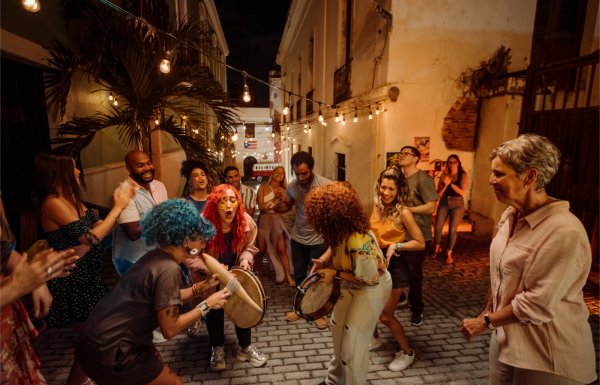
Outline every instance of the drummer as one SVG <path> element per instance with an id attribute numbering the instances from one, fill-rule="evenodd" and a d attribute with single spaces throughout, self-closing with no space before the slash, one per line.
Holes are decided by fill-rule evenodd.
<path id="1" fill-rule="evenodd" d="M 161 203 L 152 209 L 141 221 L 142 237 L 148 245 L 159 244 L 158 248 L 147 253 L 120 279 L 109 293 L 98 303 L 89 316 L 86 328 L 76 350 L 76 358 L 84 372 L 97 384 L 181 384 L 181 380 L 163 362 L 152 342 L 154 329 L 159 325 L 163 335 L 167 338 L 173 337 L 213 310 L 222 308 L 230 294 L 228 289 L 212 294 L 189 312 L 180 313 L 182 303 L 197 297 L 218 283 L 216 274 L 190 288 L 181 289 L 183 285 L 179 264 L 185 259 L 196 254 L 215 233 L 214 227 L 200 215 L 191 203 L 175 199 Z"/>
<path id="2" fill-rule="evenodd" d="M 216 236 L 209 242 L 207 251 L 220 262 L 230 268 L 236 265 L 244 269 L 252 269 L 254 258 L 258 251 L 254 244 L 257 234 L 257 227 L 254 221 L 244 210 L 241 196 L 235 188 L 226 184 L 222 184 L 215 187 L 207 197 L 207 201 L 202 215 L 216 227 Z M 210 370 L 215 371 L 223 371 L 226 367 L 224 345 L 224 310 L 212 311 L 206 318 L 206 323 L 211 345 Z M 259 349 L 251 344 L 251 329 L 235 327 L 239 347 L 236 358 L 242 361 L 248 361 L 253 367 L 260 367 L 266 364 L 267 358 Z"/>
<path id="3" fill-rule="evenodd" d="M 386 260 L 376 241 L 374 234 L 369 229 L 369 220 L 356 192 L 348 182 L 337 182 L 312 189 L 305 200 L 305 208 L 308 219 L 322 236 L 328 249 L 319 259 L 314 260 L 314 269 L 323 275 L 323 284 L 339 278 L 341 286 L 341 295 L 334 307 L 331 320 L 334 350 L 334 355 L 329 364 L 326 380 L 318 385 L 335 384 L 358 385 L 366 384 L 369 361 L 368 345 L 380 315 L 391 292 L 392 284 L 391 277 L 386 268 Z M 331 266 L 324 269 L 324 265 Z"/>

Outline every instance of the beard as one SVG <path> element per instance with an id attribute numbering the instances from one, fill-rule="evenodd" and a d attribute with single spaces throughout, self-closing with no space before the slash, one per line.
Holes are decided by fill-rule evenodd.
<path id="1" fill-rule="evenodd" d="M 151 173 L 152 177 L 149 180 L 144 178 L 142 173 L 140 174 L 132 172 L 131 171 L 130 176 L 136 183 L 144 185 L 148 184 L 154 180 L 154 169 L 150 171 L 144 172 L 144 174 L 149 173 Z"/>

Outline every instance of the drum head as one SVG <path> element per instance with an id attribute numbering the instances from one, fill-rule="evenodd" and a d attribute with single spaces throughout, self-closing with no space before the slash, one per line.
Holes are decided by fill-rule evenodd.
<path id="1" fill-rule="evenodd" d="M 296 312 L 300 317 L 309 321 L 313 321 L 329 314 L 332 310 L 340 295 L 339 281 L 335 280 L 330 283 L 324 283 L 320 274 L 316 272 L 311 274 L 301 283 L 296 292 L 294 300 L 294 308 Z"/>
<path id="2" fill-rule="evenodd" d="M 230 270 L 236 277 L 241 285 L 258 306 L 263 310 L 259 312 L 245 302 L 236 294 L 232 294 L 228 299 L 223 308 L 226 315 L 235 325 L 241 328 L 250 328 L 259 324 L 262 320 L 266 311 L 266 296 L 262 284 L 256 275 L 251 271 L 235 267 Z"/>

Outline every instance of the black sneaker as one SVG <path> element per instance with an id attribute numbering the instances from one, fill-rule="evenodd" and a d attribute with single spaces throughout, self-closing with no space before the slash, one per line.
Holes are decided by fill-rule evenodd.
<path id="1" fill-rule="evenodd" d="M 423 324 L 423 314 L 421 313 L 413 313 L 411 317 L 411 325 L 415 326 L 419 326 Z"/>

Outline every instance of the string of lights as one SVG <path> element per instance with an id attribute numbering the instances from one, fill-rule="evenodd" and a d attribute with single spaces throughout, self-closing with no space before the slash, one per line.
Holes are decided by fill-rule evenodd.
<path id="1" fill-rule="evenodd" d="M 348 122 L 358 123 L 359 111 L 368 110 L 368 120 L 373 119 L 373 115 L 379 115 L 380 111 L 385 111 L 384 98 L 360 106 L 354 101 L 347 105 L 338 106 L 303 96 L 270 83 L 241 69 L 235 67 L 198 49 L 190 43 L 182 40 L 172 34 L 157 27 L 142 18 L 131 13 L 108 0 L 97 0 L 102 4 L 119 13 L 146 26 L 155 32 L 175 41 L 182 46 L 198 53 L 213 61 L 241 74 L 244 80 L 242 100 L 246 103 L 251 102 L 251 95 L 247 83 L 247 79 L 251 79 L 258 83 L 273 89 L 281 91 L 288 99 L 282 111 L 283 119 L 281 123 L 281 135 L 283 141 L 293 136 L 293 141 L 299 133 L 311 134 L 313 124 L 328 125 L 327 120 L 333 117 L 335 122 L 345 126 Z M 293 120 L 290 115 L 292 102 L 294 98 L 308 102 L 318 104 L 318 111 L 310 116 Z M 167 50 L 159 64 L 159 70 L 167 75 L 171 71 L 173 55 L 173 51 Z M 30 12 L 36 12 L 40 10 L 41 6 L 38 0 L 22 0 L 23 7 Z M 115 106 L 119 106 L 117 96 L 109 93 L 109 101 Z M 237 132 L 231 137 L 235 142 Z"/>
<path id="2" fill-rule="evenodd" d="M 345 115 L 354 110 L 354 122 L 358 122 L 358 110 L 368 109 L 369 113 L 369 120 L 373 117 L 372 104 L 362 106 L 356 106 L 342 107 L 330 104 L 300 95 L 270 83 L 241 69 L 235 67 L 198 49 L 189 43 L 180 39 L 172 34 L 162 30 L 143 19 L 114 4 L 107 0 L 98 0 L 98 1 L 114 10 L 138 21 L 154 31 L 170 38 L 185 47 L 195 51 L 235 72 L 241 74 L 244 80 L 242 100 L 248 104 L 251 100 L 251 96 L 247 83 L 247 79 L 251 79 L 258 83 L 270 88 L 275 89 L 280 91 L 290 99 L 295 98 L 309 102 L 319 104 L 317 121 L 324 126 L 328 125 L 325 120 L 333 116 L 333 110 L 336 117 L 342 112 L 341 124 L 345 125 Z M 163 73 L 168 73 L 170 70 L 172 55 L 171 51 L 166 51 L 164 59 L 160 62 L 160 68 Z M 313 123 L 313 119 L 304 118 L 297 121 L 283 122 L 288 125 L 298 125 L 302 126 Z M 289 114 L 291 102 L 287 102 L 284 107 L 282 113 L 286 119 Z M 379 114 L 379 105 L 383 103 L 383 100 L 374 102 L 376 114 Z M 324 108 L 328 109 L 324 114 L 323 110 Z M 25 1 L 34 1 L 32 0 L 22 0 Z"/>

